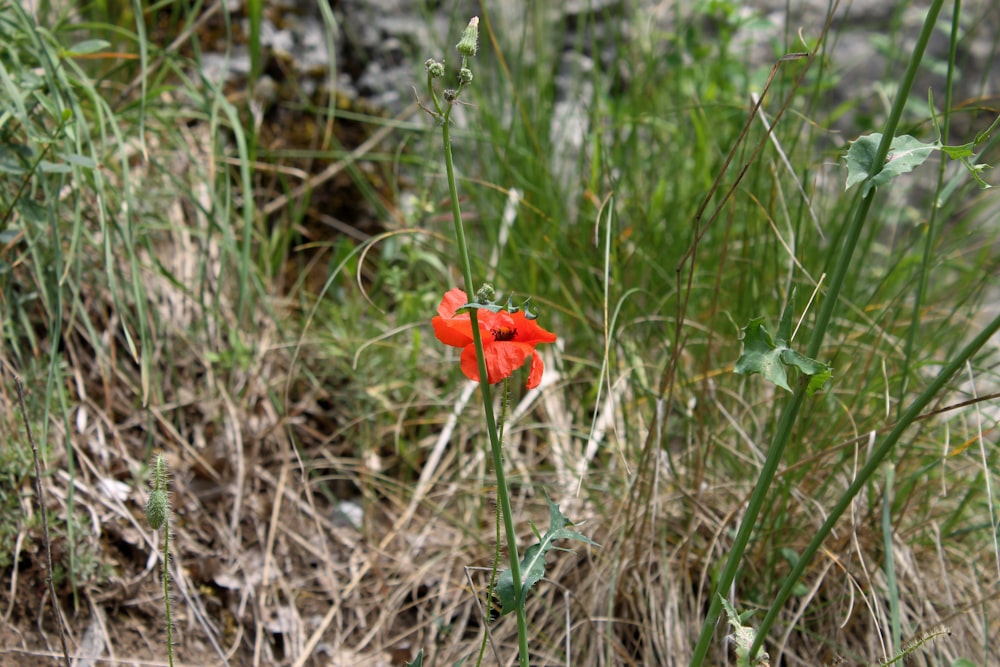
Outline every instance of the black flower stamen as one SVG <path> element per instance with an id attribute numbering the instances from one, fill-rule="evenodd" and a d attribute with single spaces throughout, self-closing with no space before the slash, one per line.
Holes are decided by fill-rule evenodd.
<path id="1" fill-rule="evenodd" d="M 495 341 L 508 341 L 513 340 L 516 336 L 517 331 L 516 328 L 498 327 L 500 328 L 491 329 L 490 331 L 493 336 Z"/>

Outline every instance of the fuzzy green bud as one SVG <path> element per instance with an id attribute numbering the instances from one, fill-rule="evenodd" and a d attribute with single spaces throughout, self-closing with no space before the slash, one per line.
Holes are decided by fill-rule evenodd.
<path id="1" fill-rule="evenodd" d="M 478 47 L 478 33 L 479 17 L 473 17 L 464 31 L 460 41 L 457 45 L 458 52 L 464 57 L 471 57 L 476 55 Z"/>
<path id="2" fill-rule="evenodd" d="M 169 509 L 169 503 L 166 492 L 162 490 L 156 490 L 151 493 L 146 506 L 145 513 L 149 525 L 155 530 L 159 530 L 165 523 Z"/>
<path id="3" fill-rule="evenodd" d="M 484 283 L 482 287 L 476 292 L 476 299 L 478 303 L 484 304 L 493 302 L 495 298 L 495 289 L 491 283 Z"/>
<path id="4" fill-rule="evenodd" d="M 167 472 L 164 458 L 161 453 L 155 458 L 152 480 L 153 490 L 148 499 L 145 512 L 148 523 L 155 531 L 165 524 L 169 510 L 169 501 L 167 491 Z"/>
<path id="5" fill-rule="evenodd" d="M 425 67 L 431 78 L 439 78 L 443 76 L 445 72 L 445 67 L 443 63 L 429 58 L 425 63 Z"/>
<path id="6" fill-rule="evenodd" d="M 473 74 L 471 70 L 463 67 L 459 72 L 459 80 L 462 85 L 467 85 L 471 83 L 473 79 Z"/>

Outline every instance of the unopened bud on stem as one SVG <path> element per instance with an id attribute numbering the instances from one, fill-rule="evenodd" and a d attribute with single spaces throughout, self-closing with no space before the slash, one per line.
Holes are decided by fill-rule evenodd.
<path id="1" fill-rule="evenodd" d="M 432 78 L 439 78 L 443 76 L 445 72 L 445 68 L 443 63 L 436 61 L 432 59 L 428 59 L 425 63 L 425 67 L 427 71 Z"/>
<path id="2" fill-rule="evenodd" d="M 464 57 L 472 57 L 476 55 L 478 47 L 478 33 L 479 17 L 473 17 L 464 31 L 460 41 L 457 45 L 458 52 Z"/>
<path id="3" fill-rule="evenodd" d="M 484 283 L 480 289 L 476 292 L 476 298 L 477 302 L 483 304 L 492 303 L 495 297 L 495 289 L 491 283 Z"/>

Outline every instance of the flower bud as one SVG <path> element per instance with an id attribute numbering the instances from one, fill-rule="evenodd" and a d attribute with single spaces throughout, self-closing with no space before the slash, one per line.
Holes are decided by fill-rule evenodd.
<path id="1" fill-rule="evenodd" d="M 165 524 L 169 510 L 169 501 L 167 489 L 167 472 L 165 459 L 162 454 L 158 454 L 155 458 L 151 480 L 153 488 L 146 505 L 145 512 L 148 523 L 155 531 Z"/>
<path id="2" fill-rule="evenodd" d="M 476 292 L 476 299 L 478 303 L 484 304 L 493 302 L 495 297 L 495 289 L 491 283 L 484 283 L 482 287 Z"/>
<path id="3" fill-rule="evenodd" d="M 425 67 L 427 71 L 432 78 L 439 78 L 443 76 L 445 72 L 445 67 L 443 63 L 436 61 L 432 59 L 428 59 L 425 63 Z"/>
<path id="4" fill-rule="evenodd" d="M 147 503 L 145 512 L 147 521 L 154 530 L 157 530 L 164 525 L 169 509 L 169 502 L 166 491 L 160 490 L 156 490 L 151 493 Z"/>
<path id="5" fill-rule="evenodd" d="M 476 55 L 478 46 L 478 33 L 479 17 L 473 17 L 464 31 L 460 41 L 457 45 L 457 49 L 463 57 L 471 57 Z"/>
<path id="6" fill-rule="evenodd" d="M 471 83 L 473 79 L 473 74 L 471 70 L 463 67 L 459 72 L 459 80 L 463 85 L 467 85 Z"/>

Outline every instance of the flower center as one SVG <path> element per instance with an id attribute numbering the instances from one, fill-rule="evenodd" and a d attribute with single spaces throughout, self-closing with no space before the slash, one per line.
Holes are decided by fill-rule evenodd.
<path id="1" fill-rule="evenodd" d="M 506 341 L 513 340 L 515 337 L 517 332 L 516 328 L 498 327 L 490 330 L 493 336 L 495 341 Z"/>

